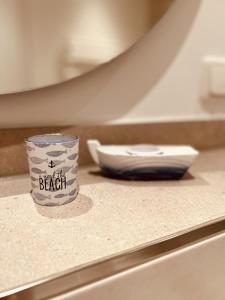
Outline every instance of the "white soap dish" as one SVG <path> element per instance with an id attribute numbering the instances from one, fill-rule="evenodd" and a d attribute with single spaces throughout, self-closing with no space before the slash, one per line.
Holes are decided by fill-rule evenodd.
<path id="1" fill-rule="evenodd" d="M 149 180 L 172 179 L 179 179 L 184 175 L 191 165 L 196 157 L 198 156 L 199 152 L 190 146 L 162 145 L 138 144 L 139 145 L 101 145 L 98 140 L 88 140 L 87 142 L 89 150 L 93 159 L 100 167 L 103 174 L 109 177 L 116 178 L 136 180 Z"/>

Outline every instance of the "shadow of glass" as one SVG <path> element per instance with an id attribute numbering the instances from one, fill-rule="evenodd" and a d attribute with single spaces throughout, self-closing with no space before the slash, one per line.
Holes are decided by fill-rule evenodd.
<path id="1" fill-rule="evenodd" d="M 64 205 L 51 207 L 47 206 L 43 206 L 36 204 L 35 205 L 38 212 L 40 214 L 45 217 L 57 219 L 73 218 L 79 216 L 86 214 L 92 207 L 93 205 L 93 201 L 88 197 L 84 195 L 80 194 L 79 193 L 77 197 L 75 200 L 68 204 Z"/>

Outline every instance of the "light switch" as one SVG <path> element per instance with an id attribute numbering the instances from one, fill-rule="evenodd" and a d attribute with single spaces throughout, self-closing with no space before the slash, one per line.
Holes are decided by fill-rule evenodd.
<path id="1" fill-rule="evenodd" d="M 215 63 L 217 64 L 212 64 L 210 67 L 210 86 L 211 86 L 210 90 L 211 94 L 221 96 L 225 95 L 225 63 Z"/>
<path id="2" fill-rule="evenodd" d="M 204 85 L 205 87 L 205 94 L 208 94 L 208 96 L 219 97 L 225 97 L 225 57 L 213 57 L 209 56 L 211 57 L 206 57 L 204 61 L 204 77 L 205 81 L 206 81 Z"/>

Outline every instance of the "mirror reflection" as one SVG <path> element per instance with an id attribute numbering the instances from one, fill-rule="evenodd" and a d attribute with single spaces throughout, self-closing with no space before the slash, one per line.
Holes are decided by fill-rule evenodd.
<path id="1" fill-rule="evenodd" d="M 1 94 L 33 89 L 59 83 L 83 74 L 93 69 L 119 55 L 131 46 L 143 35 L 150 30 L 155 23 L 164 15 L 173 0 L 56 0 L 0 0 L 0 41 L 1 45 L 0 52 L 0 90 Z"/>

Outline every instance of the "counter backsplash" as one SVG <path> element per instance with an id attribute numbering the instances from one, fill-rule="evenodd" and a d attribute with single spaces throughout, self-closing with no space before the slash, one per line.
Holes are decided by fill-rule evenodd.
<path id="1" fill-rule="evenodd" d="M 100 140 L 103 144 L 131 144 L 140 143 L 163 144 L 188 144 L 193 146 L 198 149 L 204 149 L 225 147 L 225 121 L 200 121 L 198 122 L 179 122 L 139 124 L 119 125 L 78 126 L 64 127 L 23 128 L 9 129 L 0 129 L 0 176 L 7 176 L 26 173 L 28 172 L 28 167 L 24 143 L 24 139 L 30 136 L 38 134 L 60 132 L 80 136 L 80 152 L 79 165 L 87 165 L 92 163 L 86 144 L 86 140 L 91 138 Z"/>

